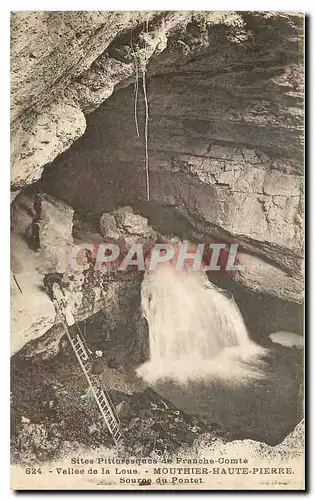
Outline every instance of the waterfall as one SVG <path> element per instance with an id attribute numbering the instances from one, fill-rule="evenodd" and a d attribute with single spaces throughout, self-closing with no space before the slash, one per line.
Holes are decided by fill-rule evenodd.
<path id="1" fill-rule="evenodd" d="M 137 369 L 137 374 L 151 384 L 164 379 L 170 379 L 181 384 L 199 380 L 208 381 L 220 380 L 229 384 L 243 385 L 254 379 L 263 378 L 263 358 L 267 351 L 250 340 L 243 318 L 234 300 L 229 298 L 224 291 L 218 288 L 209 281 L 204 271 L 193 271 L 190 267 L 179 271 L 170 263 L 162 266 L 154 272 L 147 272 L 144 277 L 141 292 L 143 313 L 148 323 L 150 352 L 149 360 Z"/>

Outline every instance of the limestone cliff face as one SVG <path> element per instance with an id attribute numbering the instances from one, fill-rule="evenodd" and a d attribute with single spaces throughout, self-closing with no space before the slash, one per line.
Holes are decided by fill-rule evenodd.
<path id="1" fill-rule="evenodd" d="M 12 12 L 11 23 L 11 59 L 12 81 L 11 93 L 12 143 L 12 185 L 16 190 L 37 180 L 41 175 L 44 166 L 65 150 L 84 133 L 86 125 L 85 114 L 91 111 L 111 95 L 115 86 L 133 75 L 135 70 L 131 60 L 129 64 L 108 56 L 107 50 L 111 43 L 122 35 L 129 39 L 133 30 L 143 30 L 150 21 L 153 32 L 148 41 L 147 58 L 155 51 L 162 50 L 156 46 L 161 42 L 159 34 L 162 23 L 162 13 L 144 12 L 40 12 Z M 164 13 L 163 18 L 163 34 L 183 19 L 188 22 L 190 14 Z M 134 52 L 140 49 L 135 44 Z"/>
<path id="2" fill-rule="evenodd" d="M 166 207 L 169 215 L 169 232 L 197 240 L 213 237 L 240 243 L 244 271 L 237 276 L 239 284 L 252 292 L 282 300 L 288 304 L 300 304 L 303 299 L 302 267 L 303 257 L 303 31 L 303 16 L 296 13 L 219 12 L 17 12 L 12 15 L 12 188 L 14 194 L 36 181 L 41 190 L 66 203 L 70 215 L 72 209 L 97 216 L 128 204 L 147 217 L 154 228 L 163 233 L 161 213 Z M 148 144 L 150 183 L 150 202 L 146 201 L 145 150 L 145 88 L 149 113 Z M 48 248 L 39 250 L 37 261 L 49 262 Z M 185 221 L 184 233 L 179 232 L 178 219 Z M 66 232 L 71 241 L 71 223 Z"/>
<path id="3" fill-rule="evenodd" d="M 303 72 L 300 66 L 302 57 L 303 17 L 297 14 L 276 13 L 172 12 L 17 12 L 12 14 L 12 118 L 13 168 L 12 183 L 15 188 L 28 184 L 39 178 L 43 167 L 71 145 L 85 131 L 85 116 L 110 97 L 113 91 L 134 81 L 136 73 L 141 74 L 141 66 L 145 67 L 149 76 L 161 75 L 150 83 L 150 104 L 153 109 L 157 106 L 165 124 L 169 124 L 172 117 L 185 118 L 181 136 L 190 134 L 190 143 L 182 136 L 182 152 L 191 152 L 194 144 L 200 152 L 200 135 L 237 144 L 242 143 L 282 153 L 288 161 L 282 162 L 275 168 L 292 171 L 299 170 L 301 158 L 299 134 L 302 124 Z M 168 141 L 164 145 L 176 145 L 165 129 Z M 121 93 L 114 103 L 123 106 Z M 130 97 L 127 91 L 127 105 Z"/>

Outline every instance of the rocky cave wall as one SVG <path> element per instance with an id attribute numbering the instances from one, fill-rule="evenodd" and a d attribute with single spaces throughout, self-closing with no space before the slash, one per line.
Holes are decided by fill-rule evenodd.
<path id="1" fill-rule="evenodd" d="M 137 13 L 20 12 L 12 14 L 12 189 L 20 236 L 24 233 L 32 211 L 30 200 L 35 191 L 44 191 L 59 200 L 63 223 L 55 214 L 43 221 L 42 231 L 59 242 L 65 226 L 65 243 L 72 244 L 72 213 L 98 220 L 101 215 L 128 203 L 148 219 L 155 229 L 201 241 L 213 237 L 240 244 L 243 272 L 234 277 L 242 288 L 271 300 L 279 300 L 285 310 L 297 315 L 303 300 L 303 152 L 302 143 L 303 121 L 303 16 L 298 14 L 245 12 L 215 13 L 171 12 Z M 18 351 L 28 340 L 46 335 L 55 336 L 49 329 L 58 322 L 52 305 L 39 288 L 52 256 L 41 248 L 36 257 L 36 278 L 32 278 L 33 292 L 42 306 L 34 313 L 32 300 L 26 307 L 16 292 L 16 300 L 22 303 L 15 308 L 26 308 L 20 318 Z M 143 73 L 145 78 L 149 112 L 148 148 L 151 196 L 146 202 Z M 78 313 L 78 321 L 97 312 L 105 303 L 101 299 L 97 307 Z M 31 271 L 18 272 L 14 272 L 27 288 Z M 53 210 L 53 198 L 47 198 L 48 214 Z M 23 248 L 16 242 L 17 253 L 23 261 Z M 139 124 L 140 138 L 136 133 L 136 116 Z"/>

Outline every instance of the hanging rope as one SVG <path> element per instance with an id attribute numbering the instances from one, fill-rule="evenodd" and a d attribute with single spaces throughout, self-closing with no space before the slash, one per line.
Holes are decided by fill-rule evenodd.
<path id="1" fill-rule="evenodd" d="M 149 164 L 148 141 L 149 119 L 149 110 L 147 94 L 146 73 L 146 64 L 148 59 L 145 42 L 144 43 L 144 48 L 139 50 L 138 53 L 136 53 L 133 46 L 132 37 L 132 32 L 131 37 L 130 44 L 134 60 L 135 76 L 135 81 L 134 92 L 135 96 L 134 101 L 134 115 L 136 134 L 139 139 L 140 137 L 137 113 L 138 102 L 139 82 L 139 68 L 141 68 L 142 74 L 142 83 L 144 99 L 145 109 L 144 139 L 145 143 L 145 174 L 146 196 L 147 201 L 151 200 L 150 199 L 150 185 Z M 148 21 L 146 21 L 146 31 L 148 34 Z"/>
<path id="2" fill-rule="evenodd" d="M 146 72 L 144 67 L 143 66 L 142 72 L 143 78 L 142 83 L 143 81 L 143 88 L 145 107 L 145 124 L 144 128 L 145 146 L 145 161 L 146 183 L 146 187 L 147 201 L 151 200 L 150 199 L 150 187 L 149 166 L 148 143 L 148 130 L 149 114 L 149 110 L 147 97 L 146 84 Z"/>
<path id="3" fill-rule="evenodd" d="M 139 79 L 138 62 L 135 51 L 134 50 L 132 38 L 132 30 L 131 32 L 131 37 L 130 42 L 132 53 L 134 59 L 135 75 L 136 76 L 134 90 L 135 95 L 134 102 L 134 118 L 135 122 L 136 134 L 138 138 L 140 137 L 138 124 L 137 111 L 138 98 L 139 84 Z"/>

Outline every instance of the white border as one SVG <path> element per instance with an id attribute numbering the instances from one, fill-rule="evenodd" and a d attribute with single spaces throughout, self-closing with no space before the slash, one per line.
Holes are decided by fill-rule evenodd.
<path id="1" fill-rule="evenodd" d="M 307 1 L 295 2 L 291 0 L 265 1 L 254 2 L 247 0 L 235 3 L 229 0 L 223 0 L 220 2 L 211 2 L 199 0 L 193 2 L 185 0 L 174 0 L 170 1 L 162 0 L 158 2 L 150 0 L 146 1 L 137 1 L 129 2 L 125 0 L 118 0 L 114 2 L 107 2 L 96 0 L 92 0 L 88 2 L 80 0 L 68 0 L 66 3 L 59 0 L 53 1 L 47 1 L 33 0 L 26 3 L 21 0 L 15 0 L 10 2 L 9 10 L 25 10 L 29 11 L 34 10 L 72 10 L 76 11 L 83 10 L 87 11 L 92 10 L 104 11 L 108 10 L 117 11 L 125 10 L 132 11 L 146 10 L 144 11 L 156 10 L 160 11 L 167 10 L 195 11 L 199 10 L 204 11 L 220 11 L 225 10 L 240 11 L 244 10 L 249 11 L 253 10 L 260 11 L 294 11 L 305 12 L 312 9 L 312 3 Z"/>
<path id="2" fill-rule="evenodd" d="M 9 10 L 130 10 L 210 10 L 214 11 L 225 10 L 259 10 L 270 11 L 279 10 L 304 12 L 308 15 L 312 16 L 314 9 L 314 2 L 306 1 L 295 2 L 291 0 L 255 2 L 249 1 L 235 2 L 224 0 L 217 2 L 193 1 L 176 1 L 164 0 L 159 2 L 145 1 L 130 2 L 119 0 L 112 2 L 103 2 L 92 0 L 88 2 L 68 0 L 66 4 L 59 0 L 50 1 L 38 0 L 27 2 L 20 0 L 10 1 L 10 6 L 0 7 L 1 67 L 1 90 L 0 94 L 2 103 L 1 124 L 1 180 L 0 184 L 1 222 L 1 276 L 0 280 L 1 316 L 1 344 L 0 351 L 2 358 L 0 363 L 1 373 L 1 393 L 0 430 L 1 434 L 0 471 L 0 481 L 1 499 L 10 498 L 13 493 L 9 491 L 9 285 L 10 281 L 9 262 L 9 188 L 10 181 L 9 166 L 10 145 L 9 141 Z M 314 137 L 313 117 L 315 117 L 314 102 L 309 98 L 308 107 L 310 133 L 309 138 L 310 145 L 309 172 L 315 167 L 312 163 L 311 147 Z M 311 186 L 308 191 L 310 200 L 315 196 L 314 181 L 314 175 L 308 175 Z M 313 74 L 314 65 L 313 54 L 309 59 L 310 69 L 309 83 L 310 91 Z M 309 473 L 311 486 L 315 471 L 314 461 L 311 460 Z M 311 268 L 308 283 L 309 289 L 314 280 L 314 268 Z M 314 55 L 314 35 L 309 41 L 309 49 Z M 311 311 L 315 309 L 315 299 L 312 294 L 309 306 Z M 313 242 L 314 232 L 310 236 L 310 258 L 314 247 Z M 310 221 L 314 221 L 314 202 L 310 208 Z M 314 343 L 310 342 L 313 332 L 309 324 L 309 343 L 313 349 Z M 308 386 L 314 387 L 314 370 Z M 117 498 L 117 494 L 106 493 L 107 498 Z M 210 496 L 222 498 L 222 494 L 212 492 Z M 277 493 L 268 493 L 270 498 L 276 498 Z M 87 498 L 91 497 L 91 493 L 84 493 L 82 497 Z M 309 356 L 310 364 L 313 358 L 313 350 Z M 62 499 L 66 494 L 56 493 Z M 171 496 L 168 492 L 164 496 Z M 312 18 L 309 28 L 313 22 Z M 188 497 L 178 494 L 184 498 Z"/>

